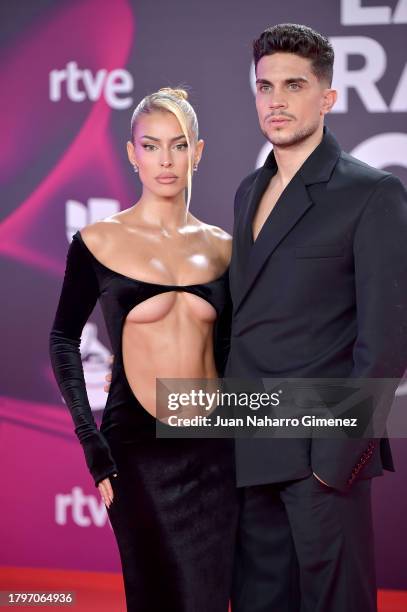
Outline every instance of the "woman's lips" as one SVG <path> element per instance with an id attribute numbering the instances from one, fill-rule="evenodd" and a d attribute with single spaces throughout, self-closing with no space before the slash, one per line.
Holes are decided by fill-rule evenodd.
<path id="1" fill-rule="evenodd" d="M 174 176 L 169 176 L 167 177 L 157 177 L 156 179 L 159 183 L 164 184 L 171 184 L 177 181 L 178 177 Z"/>

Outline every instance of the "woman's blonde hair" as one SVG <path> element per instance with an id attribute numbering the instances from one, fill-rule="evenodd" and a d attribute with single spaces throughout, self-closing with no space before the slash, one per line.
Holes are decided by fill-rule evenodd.
<path id="1" fill-rule="evenodd" d="M 183 133 L 187 141 L 189 154 L 188 159 L 187 190 L 187 197 L 186 210 L 188 211 L 191 197 L 192 187 L 192 154 L 193 148 L 190 143 L 195 144 L 198 140 L 198 122 L 196 114 L 193 108 L 187 99 L 189 94 L 183 89 L 173 89 L 168 87 L 164 87 L 142 99 L 134 111 L 131 120 L 131 134 L 133 144 L 134 142 L 134 129 L 138 119 L 141 114 L 147 114 L 156 111 L 167 111 L 173 113 L 179 122 Z"/>

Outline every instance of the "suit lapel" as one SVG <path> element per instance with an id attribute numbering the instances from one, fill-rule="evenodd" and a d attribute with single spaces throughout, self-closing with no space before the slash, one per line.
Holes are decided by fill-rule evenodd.
<path id="1" fill-rule="evenodd" d="M 259 203 L 272 177 L 278 169 L 272 150 L 247 195 L 247 203 L 240 214 L 235 237 L 236 243 L 234 247 L 233 277 L 239 281 L 235 283 L 234 311 L 236 312 L 251 289 L 264 265 L 273 252 L 284 238 L 313 204 L 306 186 L 315 183 L 328 181 L 336 164 L 341 151 L 337 142 L 328 129 L 324 127 L 323 138 L 321 142 L 306 160 L 287 186 L 263 226 L 254 244 L 252 237 L 252 222 Z"/>
<path id="2" fill-rule="evenodd" d="M 284 238 L 312 205 L 313 203 L 298 172 L 284 190 L 260 231 L 254 244 L 252 240 L 252 222 L 257 206 L 253 202 L 249 210 L 245 224 L 244 230 L 246 242 L 252 245 L 250 250 L 241 291 L 235 304 L 236 311 L 252 287 L 263 266 L 276 248 Z M 256 204 L 260 201 L 260 196 Z"/>
<path id="3" fill-rule="evenodd" d="M 277 165 L 275 161 L 272 151 L 265 163 L 258 171 L 255 178 L 245 194 L 243 196 L 243 201 L 239 211 L 235 218 L 234 229 L 234 234 L 230 273 L 230 286 L 234 303 L 241 292 L 243 287 L 247 273 L 247 267 L 250 259 L 253 246 L 251 227 L 252 219 L 258 204 L 272 177 L 277 170 Z"/>
<path id="4" fill-rule="evenodd" d="M 271 179 L 277 169 L 271 168 L 264 166 L 258 174 L 249 192 L 247 205 L 241 216 L 238 227 L 239 229 L 238 234 L 239 250 L 242 252 L 244 261 L 247 263 L 250 257 L 253 246 L 252 233 L 252 221 L 259 202 L 268 186 Z"/>
<path id="5" fill-rule="evenodd" d="M 247 271 L 247 266 L 251 255 L 252 247 L 252 241 L 250 231 L 247 231 L 250 226 L 250 220 L 255 210 L 257 205 L 277 167 L 272 171 L 265 167 L 260 168 L 250 186 L 242 197 L 243 198 L 242 205 L 236 214 L 234 222 L 233 241 L 230 271 L 230 287 L 232 295 L 234 299 L 238 296 L 242 289 L 242 284 L 244 281 Z"/>

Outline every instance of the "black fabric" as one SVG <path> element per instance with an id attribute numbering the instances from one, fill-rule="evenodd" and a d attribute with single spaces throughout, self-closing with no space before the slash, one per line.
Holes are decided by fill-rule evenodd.
<path id="1" fill-rule="evenodd" d="M 85 244 L 79 231 L 74 236 L 68 251 L 64 281 L 54 322 L 50 335 L 50 353 L 53 370 L 62 394 L 74 421 L 76 434 L 84 449 L 87 463 L 96 485 L 104 478 L 118 471 L 101 432 L 97 430 L 87 396 L 80 351 L 81 331 L 99 299 L 101 304 L 115 358 L 112 371 L 112 381 L 103 417 L 104 430 L 116 427 L 117 423 L 111 419 L 112 408 L 123 403 L 132 396 L 124 373 L 121 342 L 123 324 L 127 315 L 133 307 L 147 299 L 164 292 L 178 290 L 191 292 L 208 301 L 216 310 L 218 315 L 214 328 L 214 351 L 218 374 L 222 376 L 227 358 L 230 341 L 230 326 L 231 304 L 228 286 L 228 269 L 218 278 L 208 283 L 185 286 L 164 285 L 135 280 L 110 269 L 97 260 Z M 140 414 L 140 425 L 146 422 L 144 414 Z"/>
<path id="2" fill-rule="evenodd" d="M 312 475 L 303 479 L 243 488 L 241 492 L 242 509 L 237 543 L 232 608 L 234 612 L 372 612 L 377 612 L 376 597 L 376 582 L 371 500 L 371 480 L 360 480 L 346 493 L 324 486 Z"/>
<path id="3" fill-rule="evenodd" d="M 229 347 L 230 321 L 230 302 L 227 270 L 218 278 L 208 283 L 184 286 L 163 285 L 136 280 L 109 269 L 95 258 L 77 231 L 69 248 L 62 291 L 50 339 L 50 352 L 53 369 L 61 391 L 72 416 L 76 433 L 84 449 L 86 460 L 96 486 L 105 477 L 117 474 L 111 481 L 114 493 L 114 500 L 108 511 L 121 556 L 128 611 L 134 612 L 153 612 L 165 609 L 169 612 L 227 612 L 238 504 L 235 482 L 233 440 L 219 439 L 157 439 L 154 419 L 142 406 L 132 392 L 124 372 L 122 350 L 122 329 L 127 315 L 136 305 L 153 296 L 168 291 L 188 291 L 206 300 L 216 309 L 217 317 L 214 327 L 214 349 L 218 374 L 222 375 Z M 93 417 L 87 396 L 79 348 L 82 329 L 99 298 L 114 354 L 111 384 L 99 432 Z"/>
<path id="4" fill-rule="evenodd" d="M 130 612 L 227 612 L 230 594 L 237 523 L 238 505 L 234 466 L 233 441 L 225 439 L 154 439 L 154 423 L 148 435 L 146 426 L 142 435 L 133 415 L 143 409 L 135 397 L 117 409 L 123 427 L 109 430 L 106 435 L 120 474 L 111 480 L 115 499 L 107 511 L 118 543 L 122 565 L 127 607 Z"/>
<path id="5" fill-rule="evenodd" d="M 81 243 L 78 231 L 68 250 L 66 269 L 60 299 L 50 337 L 50 356 L 54 373 L 65 402 L 71 413 L 75 427 L 75 432 L 83 448 L 87 465 L 94 479 L 96 485 L 106 477 L 118 472 L 108 445 L 102 433 L 98 430 L 88 401 L 80 352 L 80 345 L 82 329 L 94 308 L 99 295 L 99 285 L 90 260 L 90 254 Z"/>
<path id="6" fill-rule="evenodd" d="M 344 153 L 329 130 L 325 126 L 322 141 L 305 161 L 282 194 L 253 244 L 252 222 L 260 200 L 277 168 L 273 151 L 262 167 L 243 180 L 236 194 L 233 250 L 230 271 L 230 284 L 233 306 L 231 345 L 225 376 L 247 378 L 401 378 L 407 366 L 407 194 L 399 179 L 387 172 L 377 170 Z M 236 439 L 237 481 L 240 486 L 260 484 L 305 477 L 314 471 L 331 486 L 346 491 L 358 478 L 368 478 L 381 474 L 383 468 L 394 470 L 388 438 L 377 439 Z"/>

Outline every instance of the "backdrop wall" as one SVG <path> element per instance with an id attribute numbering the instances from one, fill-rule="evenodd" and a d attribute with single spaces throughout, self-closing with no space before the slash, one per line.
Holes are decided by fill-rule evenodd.
<path id="1" fill-rule="evenodd" d="M 0 71 L 2 87 L 0 118 L 0 173 L 2 186 L 0 236 L 2 311 L 0 323 L 4 356 L 0 370 L 0 462 L 2 469 L 1 565 L 109 570 L 120 570 L 119 559 L 107 514 L 85 466 L 82 450 L 73 433 L 73 425 L 53 379 L 48 357 L 48 337 L 61 285 L 67 248 L 73 233 L 88 223 L 134 204 L 140 193 L 138 180 L 128 163 L 125 150 L 133 107 L 144 95 L 163 86 L 187 85 L 199 118 L 201 136 L 206 142 L 204 156 L 194 180 L 191 210 L 197 217 L 231 231 L 234 193 L 241 179 L 262 162 L 269 149 L 258 127 L 254 103 L 251 42 L 266 26 L 281 22 L 305 23 L 327 35 L 334 45 L 336 56 L 334 85 L 339 89 L 339 101 L 326 121 L 344 149 L 375 166 L 392 171 L 407 183 L 407 127 L 406 0 L 316 0 L 198 1 L 61 0 L 22 1 L 0 3 Z M 407 589 L 407 543 L 406 439 L 393 440 L 397 472 L 375 480 L 374 490 L 377 556 L 379 587 Z M 92 408 L 99 420 L 106 397 L 102 389 L 110 350 L 98 307 L 84 330 L 83 361 Z M 397 403 L 407 408 L 407 385 L 400 386 Z"/>

